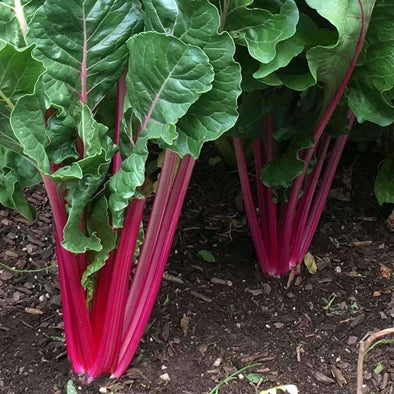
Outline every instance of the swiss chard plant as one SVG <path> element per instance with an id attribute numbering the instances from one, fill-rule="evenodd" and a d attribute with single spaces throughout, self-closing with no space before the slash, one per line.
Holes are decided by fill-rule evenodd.
<path id="1" fill-rule="evenodd" d="M 236 58 L 242 66 L 243 88 L 237 124 L 231 131 L 233 138 L 245 208 L 257 256 L 263 272 L 275 276 L 285 275 L 302 261 L 309 247 L 323 211 L 339 160 L 354 122 L 368 121 L 385 127 L 394 121 L 393 94 L 393 78 L 394 72 L 392 30 L 394 2 L 390 0 L 347 0 L 342 2 L 309 0 L 304 2 L 291 0 L 272 2 L 246 1 L 223 1 L 218 4 L 224 29 L 230 33 L 237 45 Z M 253 143 L 255 181 L 252 186 L 244 151 L 249 140 Z M 383 187 L 387 192 L 389 172 L 393 161 L 389 158 L 385 164 L 381 176 Z"/>
<path id="2" fill-rule="evenodd" d="M 224 32 L 218 9 L 207 0 L 70 0 L 2 0 L 0 4 L 0 145 L 0 202 L 33 220 L 34 212 L 24 198 L 21 188 L 43 181 L 52 208 L 67 350 L 74 371 L 92 379 L 105 372 L 119 378 L 126 370 L 139 344 L 156 298 L 194 164 L 204 142 L 215 139 L 236 124 L 241 75 L 239 65 L 234 61 L 235 45 L 229 33 Z M 154 144 L 163 151 L 159 158 L 149 151 Z M 143 218 L 148 205 L 150 209 L 149 220 Z"/>

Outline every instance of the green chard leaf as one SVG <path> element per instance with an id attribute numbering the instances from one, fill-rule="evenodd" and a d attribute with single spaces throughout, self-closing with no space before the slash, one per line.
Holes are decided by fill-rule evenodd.
<path id="1" fill-rule="evenodd" d="M 349 105 L 356 116 L 358 122 L 370 121 L 382 126 L 387 126 L 394 122 L 394 107 L 393 103 L 394 71 L 394 0 L 383 0 L 377 2 L 374 8 L 366 39 L 367 44 L 364 49 L 364 61 L 356 69 L 351 81 L 350 89 L 347 95 Z"/>
<path id="2" fill-rule="evenodd" d="M 8 44 L 0 51 L 0 73 L 1 77 L 0 84 L 0 145 L 19 153 L 23 151 L 22 144 L 18 139 L 12 130 L 10 120 L 11 114 L 21 97 L 34 93 L 33 92 L 38 78 L 44 71 L 42 63 L 34 59 L 31 54 L 32 47 L 20 51 L 13 46 Z"/>
<path id="3" fill-rule="evenodd" d="M 96 233 L 92 232 L 91 234 L 87 235 L 81 230 L 80 226 L 82 214 L 86 206 L 104 181 L 111 163 L 111 159 L 116 149 L 110 138 L 106 135 L 107 131 L 107 127 L 95 121 L 89 108 L 80 104 L 74 116 L 78 121 L 78 134 L 83 141 L 85 149 L 85 157 L 69 166 L 68 171 L 61 173 L 62 179 L 69 175 L 70 179 L 65 183 L 66 195 L 66 200 L 70 203 L 70 207 L 68 215 L 68 220 L 64 229 L 64 237 L 63 246 L 68 250 L 75 253 L 83 253 L 88 250 L 92 250 L 98 252 L 103 250 L 103 245 Z M 59 177 L 59 171 L 66 171 L 62 168 L 53 175 Z M 75 175 L 75 179 L 71 178 Z"/>
<path id="4" fill-rule="evenodd" d="M 254 78 L 259 79 L 266 77 L 275 71 L 288 65 L 293 58 L 303 52 L 304 48 L 312 42 L 317 31 L 317 27 L 311 19 L 301 14 L 297 25 L 295 34 L 293 36 L 286 40 L 279 42 L 276 48 L 276 57 L 267 63 L 262 63 L 259 68 L 254 74 Z"/>
<path id="5" fill-rule="evenodd" d="M 71 159 L 78 159 L 78 153 L 75 146 L 75 142 L 77 138 L 77 131 L 75 128 L 75 121 L 70 114 L 63 118 L 58 116 L 56 113 L 47 120 L 48 126 L 46 130 L 50 142 L 46 149 L 50 162 L 57 164 L 60 164 Z"/>
<path id="6" fill-rule="evenodd" d="M 237 44 L 246 45 L 251 56 L 263 63 L 269 63 L 276 57 L 278 43 L 291 37 L 295 34 L 297 25 L 299 18 L 299 13 L 296 4 L 293 0 L 286 0 L 281 7 L 280 12 L 274 14 L 266 9 L 255 8 L 251 9 L 245 7 L 238 7 L 230 11 L 226 20 L 225 29 L 230 32 Z"/>
<path id="7" fill-rule="evenodd" d="M 161 145 L 177 152 L 182 156 L 190 153 L 195 159 L 199 156 L 201 148 L 204 142 L 216 139 L 233 126 L 237 118 L 237 99 L 240 94 L 240 67 L 233 59 L 235 47 L 231 38 L 227 32 L 219 34 L 220 20 L 217 9 L 206 0 L 187 1 L 181 0 L 144 0 L 146 24 L 149 28 L 175 36 L 185 43 L 199 47 L 208 57 L 214 72 L 214 79 L 212 83 L 212 89 L 200 96 L 183 117 L 179 119 L 176 129 L 178 136 L 171 144 L 167 143 Z"/>
<path id="8" fill-rule="evenodd" d="M 285 188 L 290 186 L 295 178 L 300 175 L 304 167 L 304 162 L 299 157 L 299 152 L 304 149 L 313 146 L 314 143 L 312 138 L 306 135 L 298 134 L 291 139 L 289 147 L 279 160 L 277 161 L 268 162 L 262 169 L 260 174 L 262 182 L 268 187 L 283 187 Z"/>
<path id="9" fill-rule="evenodd" d="M 338 2 L 338 0 L 306 0 L 306 3 L 334 26 L 338 33 L 338 38 L 336 43 L 332 45 L 319 45 L 312 48 L 307 51 L 306 55 L 310 70 L 315 80 L 323 82 L 326 86 L 326 91 L 325 104 L 331 99 L 340 85 L 345 75 L 354 56 L 362 25 L 361 11 L 359 0 L 349 0 Z M 368 26 L 375 0 L 361 0 L 363 7 L 364 15 L 366 26 Z"/>
<path id="10" fill-rule="evenodd" d="M 39 182 L 40 176 L 33 164 L 22 155 L 26 150 L 23 139 L 18 132 L 13 131 L 11 119 L 20 106 L 24 99 L 34 91 L 37 80 L 44 70 L 42 63 L 31 57 L 32 47 L 20 51 L 8 43 L 0 51 L 0 72 L 1 76 L 0 87 L 0 152 L 1 160 L 0 167 L 0 203 L 5 206 L 16 209 L 21 214 L 30 220 L 34 219 L 34 211 L 23 195 L 22 188 Z"/>
<path id="11" fill-rule="evenodd" d="M 32 17 L 36 11 L 44 2 L 44 0 L 0 0 L 0 47 L 5 46 L 7 42 L 19 48 L 26 46 L 25 37 L 28 31 L 30 22 Z"/>
<path id="12" fill-rule="evenodd" d="M 89 252 L 89 258 L 88 265 L 82 276 L 82 285 L 88 292 L 88 303 L 92 298 L 95 287 L 95 273 L 99 271 L 105 264 L 109 256 L 110 251 L 115 248 L 117 236 L 110 225 L 108 206 L 108 202 L 106 196 L 101 196 L 90 205 L 86 213 L 86 229 L 90 235 L 94 235 L 97 230 L 97 236 L 101 239 L 102 245 L 102 249 L 97 252 Z"/>
<path id="13" fill-rule="evenodd" d="M 145 32 L 132 37 L 128 42 L 130 54 L 129 69 L 127 76 L 127 86 L 133 110 L 140 123 L 139 132 L 139 137 L 133 149 L 132 155 L 124 160 L 122 167 L 111 179 L 110 186 L 112 193 L 110 200 L 110 206 L 114 215 L 113 222 L 115 227 L 121 226 L 123 209 L 127 206 L 128 200 L 136 196 L 136 188 L 143 184 L 146 158 L 148 153 L 147 148 L 147 143 L 150 138 L 171 145 L 177 136 L 175 124 L 188 110 L 193 103 L 204 93 L 213 88 L 211 84 L 214 75 L 212 67 L 206 54 L 198 47 L 186 44 L 179 40 L 161 33 L 153 32 Z"/>
<path id="14" fill-rule="evenodd" d="M 49 106 L 47 98 L 44 92 L 43 84 L 38 80 L 34 94 L 26 95 L 19 100 L 11 116 L 11 123 L 15 134 L 23 147 L 23 153 L 35 162 L 39 170 L 48 175 L 50 171 L 49 164 L 49 160 L 46 151 L 46 147 L 49 142 L 44 122 L 44 113 Z"/>
<path id="15" fill-rule="evenodd" d="M 35 168 L 25 157 L 0 146 L 0 202 L 2 205 L 12 209 L 16 209 L 19 213 L 28 219 L 33 220 L 35 216 L 34 210 L 26 200 L 21 188 L 31 186 L 39 182 L 41 178 Z"/>
<path id="16" fill-rule="evenodd" d="M 88 0 L 84 1 L 74 0 L 67 1 L 57 0 L 48 0 L 34 15 L 27 38 L 28 42 L 33 42 L 37 45 L 33 55 L 43 61 L 50 78 L 45 81 L 51 88 L 47 91 L 53 104 L 64 106 L 70 102 L 80 100 L 91 108 L 96 106 L 124 71 L 127 61 L 127 48 L 125 44 L 129 37 L 142 29 L 142 11 L 139 1 L 135 0 Z M 62 94 L 59 101 L 56 93 L 60 90 Z M 67 88 L 68 95 L 64 94 Z"/>
<path id="17" fill-rule="evenodd" d="M 302 91 L 314 85 L 316 81 L 311 74 L 308 64 L 305 58 L 305 49 L 309 49 L 316 41 L 316 37 L 319 37 L 319 30 L 314 22 L 305 15 L 301 14 L 296 29 L 296 33 L 288 39 L 280 42 L 277 46 L 277 50 L 275 58 L 271 61 L 267 63 L 261 63 L 259 68 L 253 75 L 257 80 L 268 85 L 275 86 L 279 86 L 283 85 L 293 90 Z"/>
<path id="18" fill-rule="evenodd" d="M 2 155 L 1 166 L 10 168 L 17 174 L 18 178 L 18 182 L 21 188 L 28 187 L 35 185 L 41 181 L 41 177 L 35 166 L 31 162 L 29 159 L 19 154 L 4 148 L 0 148 L 2 151 Z"/>
<path id="19" fill-rule="evenodd" d="M 176 137 L 175 130 L 173 126 L 188 110 L 193 103 L 204 93 L 212 89 L 211 83 L 214 75 L 212 67 L 206 54 L 198 47 L 186 44 L 174 37 L 167 36 L 163 34 L 154 32 L 146 32 L 133 37 L 129 40 L 128 45 L 131 54 L 129 64 L 129 71 L 127 75 L 127 85 L 131 104 L 134 112 L 141 124 L 141 136 L 150 135 L 154 138 L 160 138 L 170 145 Z M 142 61 L 144 68 L 140 66 Z"/>

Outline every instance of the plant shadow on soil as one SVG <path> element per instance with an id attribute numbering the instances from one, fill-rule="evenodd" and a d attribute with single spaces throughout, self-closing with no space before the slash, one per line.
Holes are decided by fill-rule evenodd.
<path id="1" fill-rule="evenodd" d="M 295 384 L 301 394 L 355 393 L 358 343 L 368 332 L 394 326 L 394 285 L 387 273 L 394 270 L 394 240 L 384 223 L 390 207 L 379 208 L 372 193 L 373 183 L 377 161 L 363 156 L 352 168 L 343 163 L 334 182 L 343 192 L 343 180 L 352 172 L 351 201 L 329 200 L 311 248 L 320 270 L 311 276 L 304 267 L 290 288 L 286 289 L 287 279 L 266 278 L 259 273 L 244 214 L 238 211 L 236 202 L 239 186 L 236 171 L 230 172 L 220 163 L 210 167 L 206 153 L 197 164 L 188 193 L 162 287 L 142 343 L 132 364 L 124 377 L 116 382 L 102 377 L 87 387 L 70 374 L 64 343 L 59 338 L 62 334 L 61 309 L 56 270 L 19 274 L 0 268 L 0 392 L 9 394 L 30 393 L 66 394 L 66 382 L 73 378 L 78 393 L 97 393 L 105 387 L 108 393 L 148 393 L 200 394 L 207 393 L 223 378 L 250 363 L 260 363 L 221 388 L 220 393 L 255 393 L 260 391 L 246 379 L 249 372 L 261 373 L 262 381 L 258 389 L 264 389 L 280 384 Z M 29 200 L 38 208 L 38 217 L 32 225 L 7 209 L 0 209 L 0 261 L 20 269 L 39 268 L 55 262 L 50 211 L 42 187 L 36 187 L 29 191 Z M 394 345 L 381 345 L 366 357 L 365 380 L 370 392 L 392 393 L 394 389 Z M 199 250 L 209 250 L 215 257 L 215 263 L 205 262 L 199 255 Z M 384 367 L 380 373 L 373 373 L 378 362 Z M 336 295 L 328 311 L 322 308 Z M 167 372 L 169 381 L 159 377 Z M 335 379 L 332 370 L 340 371 Z M 341 376 L 347 381 L 341 384 Z"/>

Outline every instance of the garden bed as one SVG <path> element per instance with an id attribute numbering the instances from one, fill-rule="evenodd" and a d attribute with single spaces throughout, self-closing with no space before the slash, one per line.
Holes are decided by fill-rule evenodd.
<path id="1" fill-rule="evenodd" d="M 239 185 L 236 172 L 228 172 L 221 163 L 211 166 L 203 158 L 197 164 L 187 196 L 177 233 L 158 300 L 137 355 L 125 376 L 118 381 L 101 378 L 87 386 L 70 374 L 64 343 L 59 338 L 63 335 L 59 290 L 56 270 L 52 268 L 38 273 L 16 273 L 0 268 L 0 393 L 66 393 L 66 384 L 71 378 L 80 393 L 114 392 L 119 393 L 207 393 L 228 375 L 250 364 L 260 364 L 247 370 L 220 389 L 220 393 L 256 393 L 256 385 L 249 382 L 247 375 L 252 372 L 261 374 L 260 390 L 280 384 L 295 384 L 302 394 L 355 393 L 358 343 L 368 332 L 394 326 L 394 288 L 391 273 L 394 269 L 394 240 L 384 223 L 389 210 L 378 207 L 372 192 L 375 165 L 362 158 L 352 167 L 342 167 L 336 180 L 338 193 L 329 201 L 311 248 L 319 269 L 315 275 L 310 275 L 304 266 L 300 274 L 287 289 L 288 278 L 276 279 L 260 275 L 244 213 L 239 211 Z M 0 261 L 19 269 L 34 269 L 55 264 L 50 208 L 42 188 L 37 187 L 29 191 L 29 200 L 38 208 L 38 217 L 32 225 L 8 209 L 0 209 Z M 367 356 L 365 380 L 370 392 L 391 393 L 394 388 L 394 345 L 380 345 Z M 206 262 L 199 253 L 202 249 L 208 251 L 215 257 L 216 262 Z M 353 191 L 345 190 L 350 187 L 346 179 L 353 179 Z M 349 191 L 352 201 L 340 201 Z"/>

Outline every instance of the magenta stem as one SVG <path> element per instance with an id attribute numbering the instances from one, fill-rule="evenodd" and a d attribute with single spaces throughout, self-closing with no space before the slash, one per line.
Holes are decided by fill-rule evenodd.
<path id="1" fill-rule="evenodd" d="M 271 262 L 276 262 L 278 258 L 278 247 L 277 208 L 277 204 L 273 200 L 273 193 L 272 188 L 264 186 L 266 190 L 266 214 L 268 217 L 268 227 L 265 228 L 265 230 L 268 234 L 268 249 L 269 257 Z M 273 116 L 269 114 L 266 118 L 266 152 L 267 162 L 275 160 L 275 151 L 273 135 Z"/>
<path id="2" fill-rule="evenodd" d="M 333 151 L 327 164 L 325 172 L 321 181 L 321 185 L 319 189 L 314 203 L 310 212 L 303 236 L 301 247 L 297 258 L 298 262 L 302 260 L 308 250 L 313 237 L 319 223 L 320 218 L 327 200 L 328 194 L 342 153 L 348 139 L 348 135 L 342 135 L 338 137 L 334 146 Z"/>
<path id="3" fill-rule="evenodd" d="M 297 203 L 306 174 L 316 146 L 330 119 L 341 99 L 353 72 L 362 49 L 366 32 L 365 18 L 363 6 L 361 0 L 359 0 L 362 21 L 359 38 L 358 39 L 354 56 L 342 81 L 319 120 L 313 133 L 314 145 L 307 150 L 304 161 L 304 167 L 303 171 L 299 177 L 297 177 L 293 185 L 289 200 L 285 210 L 281 224 L 280 237 L 281 248 L 280 259 L 280 272 L 286 271 L 286 266 L 289 259 L 291 237 L 292 223 L 294 219 Z"/>
<path id="4" fill-rule="evenodd" d="M 99 344 L 101 340 L 104 328 L 106 316 L 106 312 L 109 292 L 110 292 L 112 276 L 115 260 L 115 252 L 113 249 L 109 254 L 109 256 L 105 264 L 101 269 L 98 274 L 96 286 L 90 314 L 91 323 L 96 343 Z"/>
<path id="5" fill-rule="evenodd" d="M 327 200 L 328 194 L 331 187 L 334 176 L 340 159 L 344 148 L 348 139 L 348 134 L 345 134 L 338 137 L 333 148 L 324 173 L 319 190 L 310 213 L 308 219 L 303 236 L 301 247 L 298 256 L 298 261 L 301 261 L 307 252 L 316 230 L 325 205 Z M 348 130 L 350 131 L 354 122 L 354 114 L 351 113 L 348 126 Z"/>
<path id="6" fill-rule="evenodd" d="M 68 325 L 68 333 L 74 346 L 70 350 L 71 352 L 76 351 L 76 355 L 70 355 L 70 360 L 80 360 L 77 364 L 78 373 L 82 369 L 87 370 L 92 364 L 96 355 L 96 346 L 92 331 L 87 307 L 85 299 L 85 293 L 81 283 L 81 278 L 74 254 L 64 249 L 61 245 L 63 238 L 63 230 L 67 220 L 64 199 L 59 195 L 56 185 L 48 176 L 42 175 L 45 187 L 52 209 L 54 219 L 56 240 L 60 243 L 57 248 L 57 252 L 59 252 L 59 271 L 63 284 L 63 289 L 61 286 L 61 293 L 64 300 L 63 304 L 66 308 L 63 313 L 66 320 L 72 321 L 72 326 Z"/>
<path id="7" fill-rule="evenodd" d="M 270 274 L 271 270 L 270 264 L 261 233 L 252 194 L 247 168 L 247 166 L 241 138 L 237 137 L 233 137 L 234 145 L 236 156 L 242 192 L 245 208 L 254 245 L 259 263 L 263 272 Z"/>
<path id="8" fill-rule="evenodd" d="M 133 287 L 135 284 L 141 288 L 138 295 L 138 300 L 133 310 L 133 317 L 124 336 L 120 362 L 113 373 L 113 377 L 120 377 L 127 368 L 133 357 L 141 339 L 148 321 L 158 292 L 165 267 L 169 254 L 187 189 L 195 162 L 193 158 L 188 155 L 181 160 L 173 185 L 163 221 L 160 231 L 160 235 L 155 246 L 154 253 L 148 261 L 140 261 L 137 267 L 137 272 L 139 269 L 148 271 L 144 275 L 143 285 L 139 286 L 138 282 L 133 281 L 130 294 L 133 294 Z"/>
<path id="9" fill-rule="evenodd" d="M 123 322 L 128 289 L 128 284 L 141 222 L 146 199 L 134 199 L 129 205 L 126 213 L 125 222 L 121 235 L 118 249 L 116 254 L 111 283 L 106 309 L 104 327 L 102 337 L 95 362 L 88 372 L 90 377 L 94 378 L 105 372 L 109 372 L 118 361 L 122 334 L 123 330 Z"/>
<path id="10" fill-rule="evenodd" d="M 304 194 L 299 204 L 295 220 L 295 224 L 293 228 L 293 234 L 295 234 L 295 239 L 293 245 L 292 255 L 289 262 L 289 270 L 298 263 L 298 256 L 300 252 L 301 244 L 310 209 L 315 192 L 327 153 L 331 137 L 328 135 L 323 138 L 317 163 L 308 179 L 307 185 L 305 189 Z"/>
<path id="11" fill-rule="evenodd" d="M 61 297 L 63 317 L 66 345 L 68 356 L 72 364 L 72 370 L 78 374 L 81 374 L 85 372 L 85 368 L 84 363 L 78 350 L 79 345 L 74 335 L 74 328 L 70 303 L 70 296 L 65 273 L 63 255 L 60 242 L 55 231 L 55 244 L 58 263 L 59 280 L 61 292 Z"/>
<path id="12" fill-rule="evenodd" d="M 260 224 L 261 230 L 267 228 L 268 221 L 263 219 L 267 218 L 265 208 L 265 193 L 264 186 L 261 181 L 260 176 L 260 172 L 265 162 L 265 158 L 263 156 L 263 150 L 262 143 L 261 139 L 252 140 L 253 146 L 254 161 L 255 167 L 256 181 L 256 185 L 258 201 L 259 210 Z M 268 238 L 265 240 L 264 233 L 262 234 L 264 241 L 268 242 Z"/>
<path id="13" fill-rule="evenodd" d="M 161 232 L 161 228 L 170 195 L 178 155 L 170 150 L 165 150 L 164 155 L 162 169 L 159 179 L 158 186 L 153 205 L 140 255 L 138 259 L 139 262 L 138 267 L 142 266 L 141 262 L 150 261 L 155 250 L 156 244 Z M 133 319 L 133 310 L 144 282 L 145 270 L 137 269 L 127 301 L 124 319 L 124 330 L 129 324 L 131 319 Z M 146 269 L 150 268 L 147 265 Z"/>

